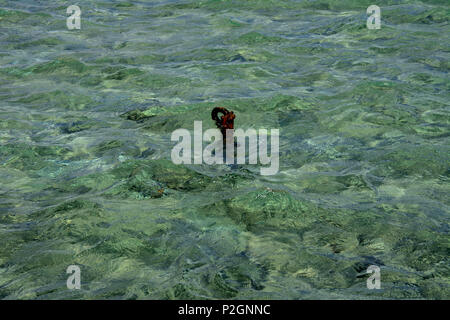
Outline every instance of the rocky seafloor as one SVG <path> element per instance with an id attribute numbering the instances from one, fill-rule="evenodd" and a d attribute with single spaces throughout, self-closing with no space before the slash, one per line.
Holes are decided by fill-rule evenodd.
<path id="1" fill-rule="evenodd" d="M 77 1 L 82 11 L 80 31 L 66 29 L 67 1 L 0 1 L 0 298 L 7 299 L 450 299 L 449 177 L 450 133 L 449 29 L 450 7 L 448 1 L 376 1 L 382 11 L 381 30 L 366 29 L 366 9 L 372 1 L 274 1 L 270 0 L 236 1 Z M 204 130 L 215 127 L 210 115 L 214 106 L 225 106 L 236 113 L 235 128 L 276 128 L 280 130 L 280 167 L 277 175 L 261 176 L 258 165 L 175 165 L 171 160 L 171 133 L 180 127 L 192 130 L 194 121 L 203 121 Z M 67 266 L 78 265 L 81 270 L 81 290 L 67 290 Z M 370 264 L 381 268 L 381 289 L 369 290 L 366 284 Z"/>

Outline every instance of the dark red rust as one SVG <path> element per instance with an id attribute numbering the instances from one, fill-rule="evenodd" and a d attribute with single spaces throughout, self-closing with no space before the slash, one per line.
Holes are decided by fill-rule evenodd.
<path id="1" fill-rule="evenodd" d="M 226 139 L 226 130 L 229 129 L 234 129 L 234 123 L 235 115 L 232 111 L 228 111 L 226 108 L 222 107 L 216 107 L 212 110 L 211 114 L 212 120 L 216 121 L 216 126 L 220 129 L 222 134 L 224 143 L 225 143 Z M 219 113 L 223 114 L 220 118 L 218 115 Z"/>

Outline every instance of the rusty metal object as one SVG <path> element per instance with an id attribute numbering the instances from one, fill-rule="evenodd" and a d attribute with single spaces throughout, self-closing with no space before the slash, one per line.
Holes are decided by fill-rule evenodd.
<path id="1" fill-rule="evenodd" d="M 230 111 L 223 107 L 216 107 L 212 110 L 211 114 L 212 120 L 216 121 L 216 125 L 220 130 L 222 134 L 223 138 L 223 142 L 225 143 L 226 139 L 226 130 L 229 129 L 234 129 L 234 124 L 235 114 L 231 111 Z M 221 115 L 223 116 L 218 116 L 219 113 L 223 114 Z"/>

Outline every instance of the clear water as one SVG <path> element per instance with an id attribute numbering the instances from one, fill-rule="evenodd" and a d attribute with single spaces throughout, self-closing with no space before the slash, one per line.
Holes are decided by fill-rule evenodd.
<path id="1" fill-rule="evenodd" d="M 67 1 L 0 1 L 0 297 L 7 299 L 362 299 L 450 299 L 449 241 L 450 67 L 449 25 L 450 9 L 448 1 L 376 1 L 382 11 L 381 30 L 366 29 L 366 9 L 373 1 L 331 0 L 303 1 L 260 0 L 220 1 L 76 1 L 82 10 L 80 31 L 66 29 Z M 215 127 L 209 116 L 213 106 L 225 106 L 236 113 L 236 128 L 280 128 L 280 172 L 273 176 L 260 176 L 258 166 L 173 165 L 170 158 L 172 131 L 178 128 L 193 129 L 193 120 L 202 120 L 205 128 Z M 66 269 L 70 264 L 81 267 L 81 290 L 68 290 Z M 381 290 L 368 290 L 366 269 L 370 264 L 381 267 Z"/>

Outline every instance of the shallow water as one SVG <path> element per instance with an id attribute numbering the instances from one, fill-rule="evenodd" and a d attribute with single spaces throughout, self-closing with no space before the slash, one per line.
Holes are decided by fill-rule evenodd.
<path id="1" fill-rule="evenodd" d="M 372 1 L 269 1 L 76 1 L 82 10 L 80 31 L 66 29 L 67 1 L 0 1 L 0 297 L 7 299 L 204 299 L 285 299 L 450 298 L 449 242 L 449 134 L 450 130 L 449 29 L 450 6 L 447 1 L 376 1 L 382 11 L 381 30 L 366 29 L 366 9 Z M 234 168 L 223 165 L 173 165 L 170 157 L 172 132 L 180 127 L 192 130 L 194 120 L 203 120 L 204 129 L 215 127 L 209 116 L 213 106 L 225 106 L 236 113 L 236 128 L 280 128 L 280 169 L 277 175 L 261 176 L 257 165 L 240 165 Z M 66 269 L 70 264 L 81 267 L 81 290 L 68 290 Z M 381 267 L 381 290 L 368 290 L 366 269 L 370 264 Z"/>

